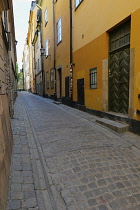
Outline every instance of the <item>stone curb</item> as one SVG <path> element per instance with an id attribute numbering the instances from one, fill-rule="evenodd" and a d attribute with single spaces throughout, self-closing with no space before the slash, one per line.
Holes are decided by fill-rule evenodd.
<path id="1" fill-rule="evenodd" d="M 56 191 L 54 186 L 53 185 L 51 178 L 49 175 L 49 172 L 45 161 L 44 158 L 40 143 L 39 142 L 38 138 L 34 129 L 30 121 L 30 115 L 28 111 L 27 104 L 24 103 L 24 100 L 23 102 L 25 106 L 24 110 L 24 114 L 25 120 L 27 124 L 31 128 L 32 134 L 29 135 L 28 138 L 29 145 L 31 146 L 30 149 L 33 158 L 32 162 L 34 162 L 35 160 L 38 177 L 40 189 L 42 192 L 45 208 L 43 209 L 52 210 L 52 209 L 59 210 L 65 210 L 66 208 L 61 197 L 60 196 Z M 39 177 L 40 175 L 41 173 L 41 177 Z M 27 114 L 28 112 L 28 116 Z"/>

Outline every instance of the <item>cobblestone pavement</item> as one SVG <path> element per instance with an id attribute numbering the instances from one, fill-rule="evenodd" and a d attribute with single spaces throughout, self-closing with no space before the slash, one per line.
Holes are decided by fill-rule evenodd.
<path id="1" fill-rule="evenodd" d="M 26 92 L 22 92 L 17 99 L 15 106 L 15 116 L 12 122 L 14 141 L 9 194 L 7 206 L 7 210 L 16 209 L 33 210 L 37 209 L 42 210 L 88 210 L 92 209 L 103 210 L 119 209 L 124 210 L 140 210 L 140 156 L 139 147 L 140 137 L 129 132 L 120 135 L 113 132 L 95 122 L 96 117 L 72 108 L 66 106 L 62 104 L 58 105 L 54 104 L 52 100 L 43 98 Z M 137 143 L 136 148 L 134 142 Z"/>

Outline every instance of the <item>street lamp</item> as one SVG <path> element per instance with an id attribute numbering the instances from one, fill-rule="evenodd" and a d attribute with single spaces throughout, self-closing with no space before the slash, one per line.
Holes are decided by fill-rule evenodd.
<path id="1" fill-rule="evenodd" d="M 18 41 L 16 39 L 15 41 L 15 45 L 17 45 Z"/>
<path id="2" fill-rule="evenodd" d="M 40 49 L 41 55 L 41 56 L 44 55 L 45 51 L 45 49 L 43 48 Z"/>

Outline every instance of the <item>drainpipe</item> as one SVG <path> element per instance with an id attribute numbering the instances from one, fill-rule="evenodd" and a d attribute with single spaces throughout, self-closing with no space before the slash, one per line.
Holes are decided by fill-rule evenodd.
<path id="1" fill-rule="evenodd" d="M 55 85 L 54 83 L 55 87 L 55 94 L 56 92 L 56 52 L 55 41 L 56 43 L 55 36 L 55 10 L 54 6 L 55 4 L 54 0 L 52 0 L 52 3 L 53 7 L 52 5 L 53 9 L 52 7 L 53 11 L 53 35 L 54 41 L 53 39 L 54 45 L 54 64 L 55 78 Z"/>
<path id="2" fill-rule="evenodd" d="M 73 54 L 72 46 L 73 48 L 72 44 L 73 40 L 71 39 L 73 38 L 72 35 L 72 0 L 69 0 L 70 15 L 70 96 L 72 101 L 73 97 L 73 64 L 74 66 L 73 61 L 73 57 L 72 52 Z"/>
<path id="3" fill-rule="evenodd" d="M 70 10 L 70 65 L 72 62 L 72 0 L 69 0 Z"/>
<path id="4" fill-rule="evenodd" d="M 45 79 L 44 66 L 44 60 L 43 56 L 40 55 L 41 59 L 42 75 L 42 96 L 45 96 L 45 86 L 44 88 L 45 83 Z M 40 34 L 41 44 L 41 48 L 43 48 L 43 43 L 42 38 L 43 40 L 42 35 L 43 35 L 42 32 L 42 15 L 41 18 L 41 25 Z"/>
<path id="5" fill-rule="evenodd" d="M 34 47 L 34 52 L 33 50 L 34 56 L 34 71 L 33 69 L 34 77 L 33 79 L 35 83 L 35 92 L 33 93 L 37 94 L 37 90 L 36 77 L 36 58 L 35 49 L 35 45 L 31 45 Z"/>

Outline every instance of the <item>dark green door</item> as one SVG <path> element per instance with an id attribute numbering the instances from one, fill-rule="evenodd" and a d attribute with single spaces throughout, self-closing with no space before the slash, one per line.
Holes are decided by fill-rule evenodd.
<path id="1" fill-rule="evenodd" d="M 78 103 L 82 105 L 84 105 L 84 78 L 80 79 L 77 80 L 77 84 L 78 98 Z"/>
<path id="2" fill-rule="evenodd" d="M 109 110 L 115 112 L 126 114 L 128 113 L 129 99 L 129 79 L 130 59 L 130 21 L 126 23 L 121 25 L 111 32 L 110 33 L 110 42 L 109 71 Z"/>
<path id="3" fill-rule="evenodd" d="M 65 77 L 65 97 L 69 97 L 69 83 L 70 79 L 69 76 L 67 77 Z"/>

